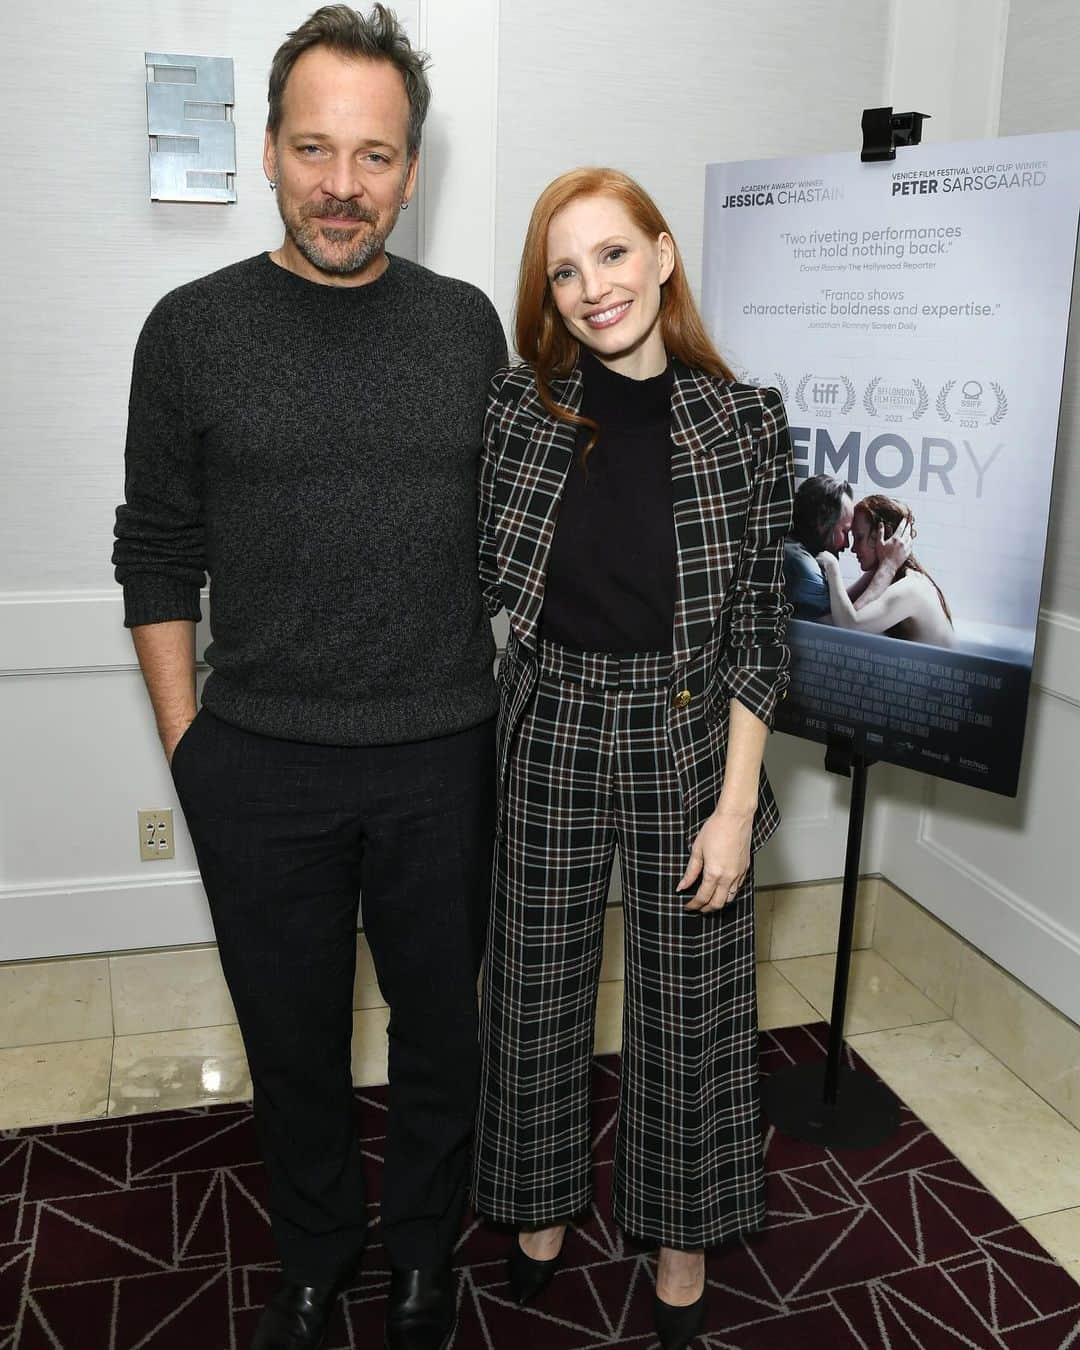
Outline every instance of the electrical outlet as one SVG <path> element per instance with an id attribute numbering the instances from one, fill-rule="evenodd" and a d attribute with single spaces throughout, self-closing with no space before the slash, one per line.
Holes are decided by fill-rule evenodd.
<path id="1" fill-rule="evenodd" d="M 142 861 L 155 861 L 174 858 L 174 837 L 173 814 L 171 809 L 164 808 L 155 810 L 138 810 L 140 856 Z"/>

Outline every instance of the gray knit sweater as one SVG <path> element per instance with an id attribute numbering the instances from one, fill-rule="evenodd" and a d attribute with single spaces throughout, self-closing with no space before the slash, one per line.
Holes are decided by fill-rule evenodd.
<path id="1" fill-rule="evenodd" d="M 264 253 L 178 289 L 158 303 L 144 326 L 135 355 L 127 437 L 125 502 L 117 511 L 113 562 L 124 589 L 127 626 L 199 617 L 199 588 L 210 575 L 212 639 L 203 705 L 229 723 L 276 737 L 337 745 L 396 743 L 454 733 L 492 716 L 497 704 L 492 677 L 493 641 L 480 599 L 476 568 L 476 474 L 488 380 L 506 358 L 505 338 L 493 306 L 479 290 L 396 257 L 373 284 L 342 288 L 312 283 L 278 267 Z"/>

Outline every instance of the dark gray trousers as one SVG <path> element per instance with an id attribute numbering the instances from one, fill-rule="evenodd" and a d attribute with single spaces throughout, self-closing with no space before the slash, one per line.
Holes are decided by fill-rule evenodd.
<path id="1" fill-rule="evenodd" d="M 447 1261 L 458 1234 L 465 1200 L 478 1075 L 476 985 L 487 921 L 494 811 L 494 723 L 430 741 L 378 747 L 331 747 L 286 741 L 243 731 L 202 710 L 177 747 L 172 769 L 209 899 L 222 963 L 239 1021 L 253 1082 L 256 1126 L 269 1178 L 271 1220 L 287 1279 L 318 1286 L 353 1272 L 364 1246 L 369 1206 L 349 1069 L 358 899 L 363 890 L 363 921 L 381 990 L 389 1007 L 389 1104 L 382 1175 L 381 1232 L 391 1266 L 410 1268 Z"/>

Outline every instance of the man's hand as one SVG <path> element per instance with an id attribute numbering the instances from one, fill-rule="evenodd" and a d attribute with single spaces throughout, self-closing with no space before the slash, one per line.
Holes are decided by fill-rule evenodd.
<path id="1" fill-rule="evenodd" d="M 694 842 L 687 868 L 677 888 L 677 892 L 685 890 L 700 876 L 700 884 L 694 897 L 685 905 L 685 909 L 700 912 L 711 912 L 721 909 L 738 891 L 750 866 L 751 856 L 750 846 L 754 812 L 730 809 L 721 803 L 705 823 Z"/>
<path id="2" fill-rule="evenodd" d="M 176 747 L 186 733 L 194 719 L 194 714 L 176 727 L 159 728 L 159 734 L 167 761 L 171 766 Z"/>

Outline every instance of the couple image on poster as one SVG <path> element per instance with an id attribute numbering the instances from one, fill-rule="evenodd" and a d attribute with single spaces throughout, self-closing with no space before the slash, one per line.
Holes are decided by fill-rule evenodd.
<path id="1" fill-rule="evenodd" d="M 916 530 L 914 514 L 907 504 L 883 494 L 872 494 L 855 501 L 848 482 L 823 473 L 803 480 L 795 495 L 792 530 L 784 546 L 784 572 L 787 595 L 796 616 L 863 633 L 880 634 L 947 648 L 956 641 L 951 611 L 944 593 L 912 551 Z M 860 568 L 860 576 L 848 586 L 840 573 L 839 554 L 850 548 Z"/>
<path id="2" fill-rule="evenodd" d="M 246 1051 L 282 1281 L 256 1328 L 253 1350 L 321 1346 L 340 1293 L 353 1285 L 368 1237 L 364 1160 L 354 1124 L 349 1052 L 358 906 L 389 1015 L 389 1103 L 378 1234 L 391 1270 L 384 1331 L 388 1350 L 445 1350 L 454 1338 L 457 1287 L 450 1267 L 469 1191 L 480 1215 L 510 1225 L 506 1279 L 517 1302 L 551 1300 L 567 1228 L 591 1204 L 589 1083 L 605 906 L 616 846 L 621 860 L 626 947 L 625 1008 L 612 1207 L 624 1231 L 658 1248 L 654 1320 L 664 1350 L 690 1345 L 705 1325 L 705 1251 L 762 1226 L 766 1209 L 758 1095 L 752 858 L 780 820 L 761 759 L 789 673 L 782 553 L 792 520 L 793 456 L 779 394 L 738 383 L 704 332 L 672 232 L 646 191 L 617 170 L 573 169 L 541 192 L 525 235 L 516 304 L 517 364 L 508 364 L 500 321 L 483 293 L 385 252 L 385 239 L 412 196 L 429 92 L 424 59 L 382 5 L 368 18 L 337 4 L 317 11 L 278 50 L 272 68 L 263 166 L 286 229 L 282 245 L 169 293 L 149 315 L 136 350 L 114 559 L 132 635 L 196 853 Z M 210 673 L 196 705 L 194 629 L 206 574 L 212 586 Z M 490 614 L 509 615 L 508 645 L 494 680 Z M 475 982 L 486 953 L 479 1022 Z"/>

